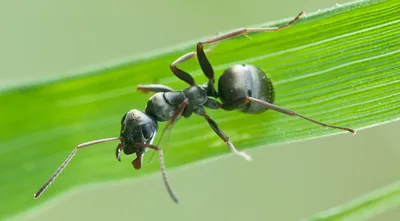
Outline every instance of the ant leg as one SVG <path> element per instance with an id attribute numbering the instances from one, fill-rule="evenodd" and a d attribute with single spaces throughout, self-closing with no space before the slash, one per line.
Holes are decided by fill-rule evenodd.
<path id="1" fill-rule="evenodd" d="M 177 120 L 178 120 L 179 116 L 181 116 L 184 111 L 186 106 L 189 102 L 189 100 L 190 99 L 186 98 L 179 107 L 178 109 L 171 118 L 171 119 L 163 129 L 163 130 L 161 133 L 160 138 L 157 145 L 158 146 L 160 145 L 163 138 L 166 132 L 170 130 Z M 154 154 L 151 154 L 149 158 L 148 162 L 151 162 L 154 156 Z M 166 148 L 168 147 L 164 147 L 164 151 Z"/>
<path id="2" fill-rule="evenodd" d="M 162 149 L 160 147 L 156 146 L 150 144 L 136 143 L 136 145 L 146 148 L 154 149 L 155 150 L 159 152 L 160 167 L 165 185 L 169 194 L 174 201 L 174 202 L 179 203 L 179 201 L 175 194 L 174 193 L 171 186 L 170 186 L 168 177 L 166 171 L 164 160 L 164 157 Z"/>
<path id="3" fill-rule="evenodd" d="M 115 154 L 116 154 L 116 159 L 119 161 L 121 161 L 120 155 L 121 151 L 123 148 L 122 142 L 121 144 L 120 142 L 118 146 L 117 146 Z"/>
<path id="4" fill-rule="evenodd" d="M 137 90 L 144 93 L 155 92 L 171 92 L 175 91 L 171 88 L 165 85 L 157 84 L 149 84 L 147 85 L 139 85 L 137 86 Z"/>
<path id="5" fill-rule="evenodd" d="M 120 140 L 120 137 L 115 137 L 113 138 L 108 138 L 96 140 L 80 144 L 75 147 L 71 153 L 67 158 L 62 164 L 49 179 L 34 195 L 35 200 L 36 199 L 40 197 L 41 195 L 51 184 L 58 176 L 68 164 L 72 159 L 75 155 L 77 151 L 78 150 L 84 147 L 93 145 L 106 142 L 117 140 Z"/>
<path id="6" fill-rule="evenodd" d="M 248 155 L 244 152 L 238 151 L 234 146 L 227 135 L 220 129 L 216 122 L 209 117 L 206 113 L 203 107 L 199 106 L 195 111 L 197 111 L 195 113 L 199 115 L 204 117 L 207 121 L 208 123 L 214 131 L 228 146 L 231 151 L 236 154 L 240 156 L 249 161 L 253 160 L 252 159 L 251 156 Z"/>
<path id="7" fill-rule="evenodd" d="M 219 102 L 210 98 L 208 98 L 208 100 L 202 105 L 211 109 L 219 109 L 221 105 Z"/>
<path id="8" fill-rule="evenodd" d="M 218 97 L 217 92 L 214 86 L 214 71 L 211 65 L 204 52 L 203 47 L 204 44 L 215 43 L 222 40 L 234 37 L 240 35 L 244 35 L 247 37 L 246 33 L 253 32 L 265 32 L 278 31 L 282 29 L 287 27 L 297 21 L 304 12 L 300 12 L 295 18 L 288 23 L 282 26 L 278 27 L 256 28 L 243 28 L 212 38 L 205 41 L 199 42 L 197 45 L 197 54 L 200 65 L 203 72 L 209 80 L 208 83 L 207 92 L 207 96 Z"/>
<path id="9" fill-rule="evenodd" d="M 187 53 L 175 60 L 171 65 L 174 65 L 175 66 L 186 61 L 191 59 L 196 56 L 196 52 L 192 51 L 192 52 Z M 214 50 L 216 44 L 212 44 L 209 48 L 204 51 L 204 53 L 209 53 L 213 50 Z"/>
<path id="10" fill-rule="evenodd" d="M 207 58 L 204 50 L 203 49 L 203 45 L 202 43 L 198 43 L 197 46 L 197 57 L 201 68 L 203 72 L 209 80 L 207 86 L 207 92 L 206 90 L 207 95 L 213 97 L 217 98 L 218 96 L 217 92 L 214 85 L 215 80 L 214 79 L 214 71 L 210 63 Z"/>
<path id="11" fill-rule="evenodd" d="M 245 33 L 256 32 L 267 32 L 278 31 L 287 27 L 296 22 L 304 12 L 302 11 L 293 19 L 286 24 L 279 27 L 275 27 L 257 28 L 243 28 L 226 33 L 210 39 L 200 42 L 199 41 L 200 47 L 205 44 L 214 43 L 222 40 L 231 38 L 240 35 L 244 35 L 248 37 Z"/>
<path id="12" fill-rule="evenodd" d="M 318 124 L 322 126 L 337 129 L 344 130 L 354 134 L 356 134 L 356 131 L 352 129 L 348 128 L 331 125 L 326 124 L 309 118 L 299 114 L 291 110 L 286 109 L 267 102 L 262 100 L 250 97 L 245 97 L 232 102 L 237 104 L 242 103 L 253 102 L 258 104 L 266 108 L 291 116 L 296 116 L 304 119 L 313 123 Z M 221 106 L 224 110 L 225 106 L 226 105 L 222 104 Z M 227 107 L 231 106 L 232 105 L 228 104 Z"/>
<path id="13" fill-rule="evenodd" d="M 170 68 L 175 75 L 180 79 L 184 81 L 190 85 L 193 86 L 195 85 L 195 82 L 191 75 L 175 66 L 186 61 L 193 58 L 196 54 L 195 52 L 190 52 L 186 54 L 185 54 L 174 61 L 170 66 Z M 210 48 L 205 51 L 205 53 L 209 53 L 210 52 L 215 48 L 215 44 L 213 44 Z"/>
<path id="14" fill-rule="evenodd" d="M 171 71 L 175 74 L 175 76 L 189 84 L 189 85 L 194 86 L 195 86 L 195 82 L 192 76 L 186 72 L 180 69 L 174 65 L 174 63 L 173 62 L 170 66 Z"/>
<path id="15" fill-rule="evenodd" d="M 171 119 L 164 128 L 161 134 L 161 136 L 159 142 L 160 144 L 164 135 L 167 130 L 170 130 L 177 120 L 182 114 L 183 113 L 186 106 L 189 102 L 189 100 L 190 99 L 186 98 L 185 99 L 179 107 L 178 109 L 172 117 Z"/>

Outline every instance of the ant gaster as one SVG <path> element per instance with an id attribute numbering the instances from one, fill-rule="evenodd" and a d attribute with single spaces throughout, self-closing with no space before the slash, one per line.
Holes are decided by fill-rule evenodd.
<path id="1" fill-rule="evenodd" d="M 175 91 L 168 86 L 156 84 L 140 85 L 136 88 L 142 92 L 156 92 L 148 101 L 144 112 L 134 109 L 125 114 L 121 121 L 120 137 L 101 139 L 79 144 L 44 185 L 34 194 L 34 198 L 38 198 L 62 171 L 75 155 L 78 149 L 95 144 L 116 140 L 120 140 L 115 153 L 119 162 L 121 149 L 126 155 L 136 154 L 137 158 L 131 162 L 136 170 L 142 167 L 143 155 L 148 148 L 158 151 L 162 175 L 168 192 L 174 201 L 179 202 L 169 184 L 164 164 L 163 153 L 160 147 L 152 144 L 158 129 L 158 122 L 169 121 L 162 132 L 160 139 L 161 140 L 165 132 L 170 129 L 180 116 L 188 117 L 195 114 L 203 117 L 214 131 L 227 145 L 232 152 L 251 161 L 251 156 L 236 149 L 228 137 L 219 127 L 216 122 L 207 115 L 204 107 L 213 109 L 236 110 L 246 113 L 261 113 L 269 109 L 291 116 L 296 116 L 323 126 L 348 131 L 355 134 L 353 129 L 330 125 L 308 118 L 293 111 L 274 105 L 274 91 L 272 83 L 262 70 L 250 64 L 235 65 L 225 70 L 218 81 L 218 92 L 214 86 L 214 71 L 206 56 L 207 51 L 203 51 L 203 45 L 213 43 L 236 36 L 241 35 L 252 32 L 265 32 L 278 31 L 294 23 L 304 13 L 302 12 L 288 23 L 280 27 L 264 28 L 242 28 L 198 43 L 196 52 L 187 53 L 176 60 L 170 65 L 170 69 L 177 77 L 191 86 L 181 91 Z M 177 67 L 176 65 L 192 58 L 196 55 L 202 70 L 208 79 L 208 83 L 201 85 L 196 84 L 192 76 Z M 222 102 L 217 101 L 212 98 L 219 98 Z"/>

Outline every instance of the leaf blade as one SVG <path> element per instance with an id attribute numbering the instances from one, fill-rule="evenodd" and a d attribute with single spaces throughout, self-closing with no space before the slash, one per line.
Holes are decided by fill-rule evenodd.
<path id="1" fill-rule="evenodd" d="M 309 221 L 348 221 L 365 220 L 369 218 L 373 217 L 386 211 L 392 209 L 400 204 L 400 182 L 398 182 L 373 192 L 348 203 L 339 206 L 316 214 L 309 219 Z"/>

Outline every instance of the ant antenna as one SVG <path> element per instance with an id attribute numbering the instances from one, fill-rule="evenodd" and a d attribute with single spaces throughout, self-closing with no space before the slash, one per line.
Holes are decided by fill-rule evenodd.
<path id="1" fill-rule="evenodd" d="M 49 179 L 34 195 L 35 200 L 36 199 L 40 197 L 41 195 L 51 184 L 58 176 L 68 164 L 72 159 L 75 155 L 78 149 L 96 144 L 112 141 L 116 140 L 120 140 L 120 137 L 116 137 L 112 138 L 108 138 L 91 141 L 87 142 L 77 145 L 66 159 L 62 164 Z"/>
<path id="2" fill-rule="evenodd" d="M 150 144 L 136 143 L 136 145 L 153 149 L 159 152 L 160 167 L 163 178 L 163 180 L 169 194 L 175 203 L 179 203 L 179 201 L 175 194 L 174 193 L 171 186 L 170 186 L 168 177 L 166 171 L 164 160 L 164 157 L 162 149 L 160 147 L 156 146 Z"/>

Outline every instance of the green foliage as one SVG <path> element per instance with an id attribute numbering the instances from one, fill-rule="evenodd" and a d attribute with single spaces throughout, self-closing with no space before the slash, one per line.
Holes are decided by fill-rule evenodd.
<path id="1" fill-rule="evenodd" d="M 282 31 L 251 35 L 252 40 L 240 37 L 221 42 L 209 56 L 218 77 L 228 66 L 237 63 L 252 63 L 267 72 L 275 87 L 277 105 L 294 110 L 306 116 L 328 123 L 358 129 L 374 126 L 400 118 L 400 60 L 400 4 L 398 0 L 381 1 L 363 1 L 315 13 L 301 18 L 296 24 Z M 122 163 L 117 163 L 113 153 L 118 143 L 105 143 L 78 152 L 77 156 L 39 201 L 34 201 L 32 195 L 54 171 L 77 144 L 87 141 L 107 137 L 118 136 L 121 116 L 131 109 L 144 109 L 149 95 L 136 92 L 136 85 L 151 83 L 166 84 L 176 89 L 182 89 L 188 86 L 175 78 L 169 69 L 169 64 L 182 54 L 195 48 L 194 45 L 115 67 L 96 70 L 88 74 L 52 82 L 4 91 L 0 96 L 1 109 L 0 162 L 1 192 L 0 219 L 41 203 L 63 191 L 81 184 L 144 175 L 158 170 L 158 162 L 145 163 L 141 173 L 135 173 L 130 166 L 131 157 L 122 157 Z M 259 115 L 251 115 L 235 112 L 208 110 L 208 114 L 214 119 L 231 139 L 238 149 L 242 149 L 314 138 L 343 132 L 333 129 L 327 129 L 300 119 L 269 111 Z M 168 150 L 165 155 L 167 167 L 171 168 L 223 154 L 229 154 L 227 147 L 214 133 L 202 118 L 194 116 L 188 119 L 181 119 L 174 127 Z M 190 61 L 180 66 L 195 77 L 197 84 L 206 82 L 197 62 Z M 264 25 L 270 26 L 284 24 L 286 20 Z"/>

